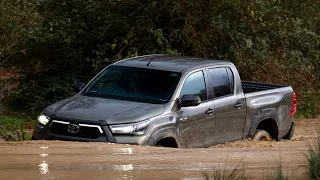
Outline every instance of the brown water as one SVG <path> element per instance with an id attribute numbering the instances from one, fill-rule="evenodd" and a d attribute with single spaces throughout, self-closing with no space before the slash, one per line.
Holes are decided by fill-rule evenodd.
<path id="1" fill-rule="evenodd" d="M 84 179 L 174 179 L 202 179 L 201 171 L 211 171 L 214 169 L 231 169 L 240 163 L 240 167 L 245 171 L 245 176 L 254 179 L 269 175 L 276 169 L 280 162 L 288 175 L 293 176 L 300 179 L 305 177 L 305 156 L 307 145 L 314 138 L 306 135 L 313 135 L 310 130 L 304 130 L 309 123 L 301 122 L 294 141 L 278 142 L 265 142 L 243 141 L 217 146 L 213 148 L 193 149 L 179 149 L 152 147 L 148 147 L 102 143 L 67 142 L 61 141 L 39 141 L 12 143 L 0 143 L 0 179 Z M 307 138 L 303 139 L 302 136 Z"/>

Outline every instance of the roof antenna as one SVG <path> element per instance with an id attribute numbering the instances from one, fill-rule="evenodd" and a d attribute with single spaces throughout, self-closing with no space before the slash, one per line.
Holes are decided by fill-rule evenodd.
<path id="1" fill-rule="evenodd" d="M 153 54 L 150 60 L 147 65 L 148 66 L 149 66 L 154 57 L 154 56 Z"/>

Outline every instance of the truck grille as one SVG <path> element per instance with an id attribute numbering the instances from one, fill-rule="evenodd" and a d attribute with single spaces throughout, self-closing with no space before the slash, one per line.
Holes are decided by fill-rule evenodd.
<path id="1" fill-rule="evenodd" d="M 68 136 L 75 137 L 88 138 L 95 139 L 101 136 L 103 136 L 103 133 L 101 127 L 96 125 L 76 124 L 80 127 L 78 132 L 74 133 L 70 133 L 68 130 L 70 124 L 69 122 L 57 121 L 53 120 L 53 121 L 49 129 L 50 129 L 51 133 Z"/>

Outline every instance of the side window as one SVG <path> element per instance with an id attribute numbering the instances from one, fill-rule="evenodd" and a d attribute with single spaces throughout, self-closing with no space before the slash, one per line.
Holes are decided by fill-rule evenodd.
<path id="1" fill-rule="evenodd" d="M 225 96 L 233 93 L 232 92 L 230 85 L 229 77 L 226 68 L 212 68 L 214 69 L 209 69 L 210 83 L 211 88 L 213 89 L 214 95 L 217 99 L 217 97 Z"/>
<path id="2" fill-rule="evenodd" d="M 199 95 L 202 101 L 208 100 L 207 99 L 207 95 L 205 83 L 203 71 L 198 71 L 200 72 L 196 72 L 187 77 L 186 81 L 185 81 L 180 94 L 181 98 L 184 95 L 188 94 L 189 95 L 193 94 L 194 95 Z"/>
<path id="3" fill-rule="evenodd" d="M 234 91 L 234 77 L 233 73 L 230 68 L 226 68 L 227 70 L 228 75 L 231 89 L 231 92 L 233 95 Z"/>

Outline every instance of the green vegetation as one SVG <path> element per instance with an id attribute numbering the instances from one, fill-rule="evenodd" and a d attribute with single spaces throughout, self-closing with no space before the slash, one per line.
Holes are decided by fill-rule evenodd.
<path id="1" fill-rule="evenodd" d="M 30 140 L 31 138 L 31 130 L 33 129 L 34 125 L 35 122 L 25 118 L 17 116 L 14 116 L 0 115 L 0 139 L 8 141 L 13 141 Z"/>
<path id="2" fill-rule="evenodd" d="M 299 104 L 298 105 L 297 117 L 306 118 L 319 118 L 320 116 L 320 92 L 318 93 L 309 93 L 301 94 L 300 97 L 298 97 Z"/>
<path id="3" fill-rule="evenodd" d="M 248 179 L 244 176 L 243 171 L 240 170 L 236 168 L 231 171 L 229 171 L 225 169 L 223 171 L 219 170 L 215 170 L 212 172 L 202 172 L 203 179 L 206 180 L 244 180 Z"/>
<path id="4" fill-rule="evenodd" d="M 289 180 L 289 177 L 288 176 L 284 174 L 283 169 L 281 165 L 281 163 L 278 168 L 277 166 L 277 168 L 273 173 L 270 179 L 273 180 Z"/>
<path id="5" fill-rule="evenodd" d="M 202 175 L 203 179 L 208 180 L 243 180 L 247 179 L 244 174 L 244 168 L 241 169 L 240 166 L 243 159 L 242 159 L 235 167 L 231 169 L 232 170 L 227 169 L 228 163 L 227 159 L 224 165 L 224 169 L 222 170 L 214 170 L 211 172 L 202 172 Z"/>
<path id="6" fill-rule="evenodd" d="M 307 172 L 310 179 L 319 179 L 320 175 L 320 142 L 319 137 L 320 139 L 319 133 L 315 144 L 315 145 L 309 147 L 309 150 L 307 156 Z"/>
<path id="7" fill-rule="evenodd" d="M 268 0 L 252 0 L 248 1 L 234 0 L 182 0 L 162 1 L 158 0 L 112 1 L 78 0 L 1 0 L 0 5 L 0 68 L 20 73 L 19 86 L 13 89 L 10 96 L 6 96 L 5 105 L 10 111 L 27 113 L 31 115 L 37 115 L 46 105 L 70 95 L 70 86 L 73 81 L 80 81 L 87 82 L 94 74 L 110 63 L 128 57 L 145 54 L 156 53 L 176 54 L 217 59 L 228 59 L 235 63 L 238 68 L 243 79 L 248 80 L 289 85 L 293 86 L 298 96 L 299 107 L 298 116 L 303 117 L 319 117 L 319 102 L 312 97 L 319 97 L 320 61 L 320 28 L 320 1 Z"/>
<path id="8" fill-rule="evenodd" d="M 245 167 L 244 166 L 241 170 L 239 167 L 241 161 L 236 167 L 230 170 L 226 169 L 227 163 L 225 163 L 225 168 L 222 170 L 214 170 L 211 172 L 202 172 L 202 176 L 204 180 L 242 180 L 251 179 L 247 177 L 244 171 Z M 262 179 L 279 180 L 289 180 L 290 178 L 286 175 L 285 175 L 282 167 L 280 163 L 273 172 L 271 169 L 270 172 L 266 173 L 268 174 L 262 177 L 265 177 Z M 295 179 L 293 175 L 291 179 Z"/>

